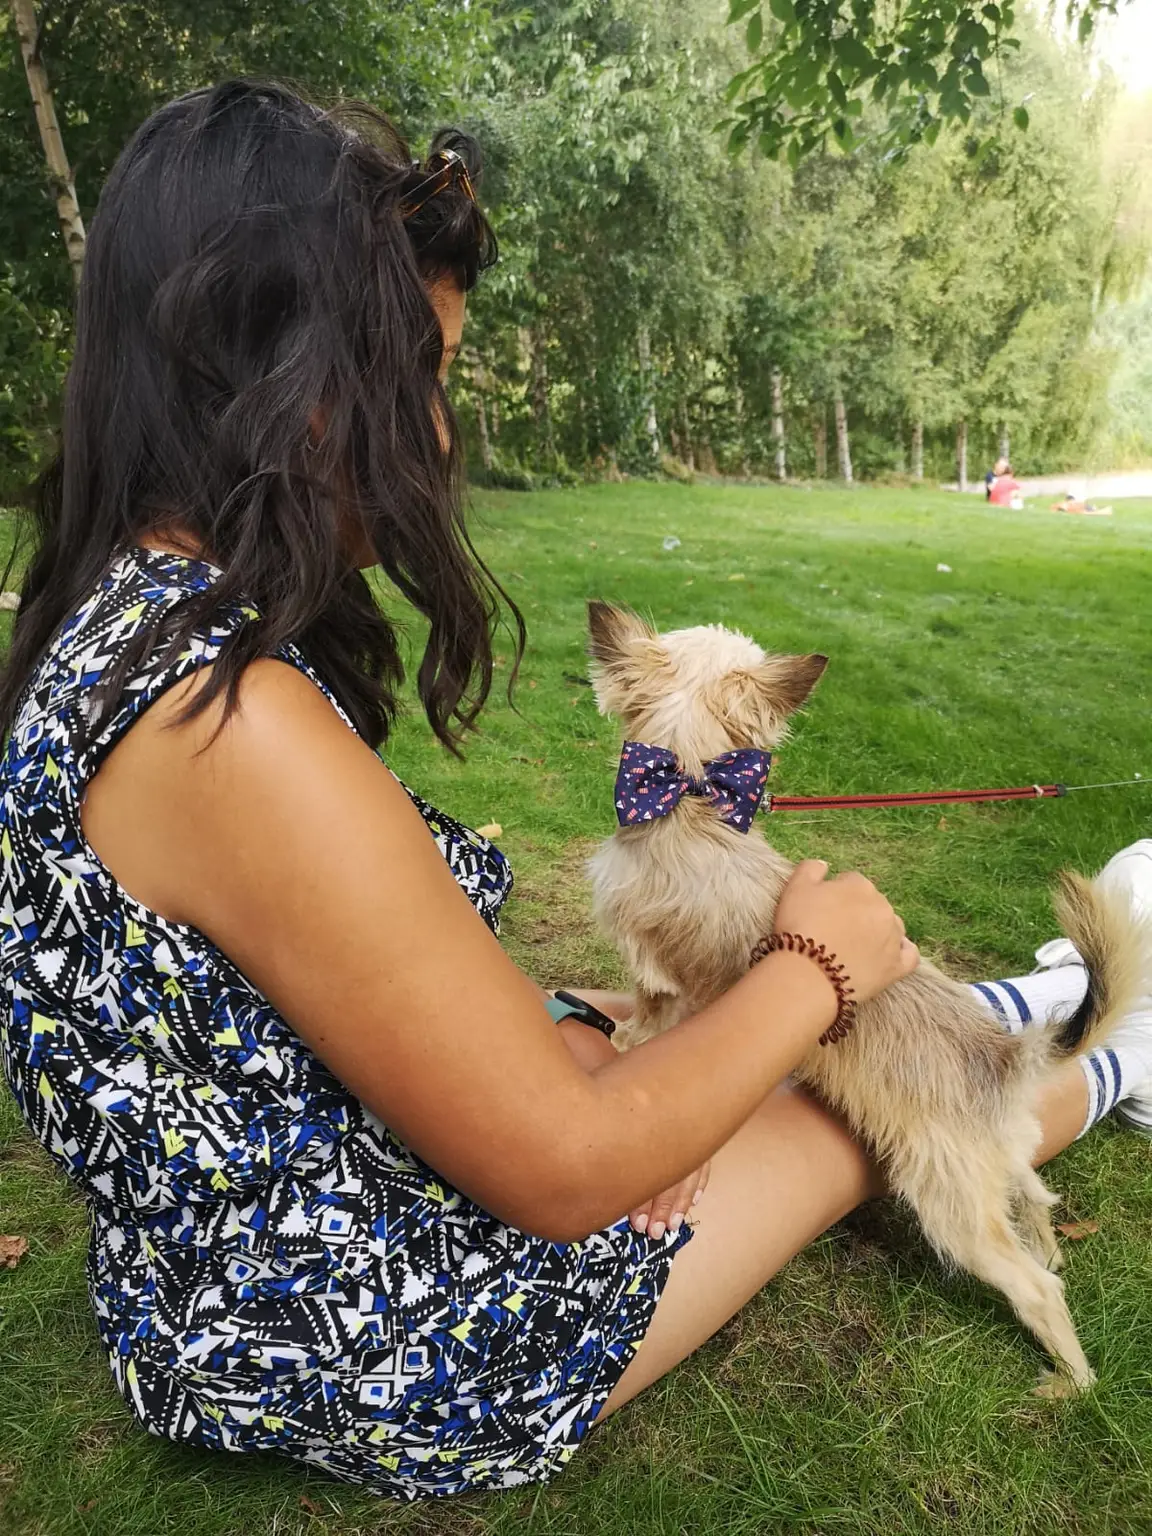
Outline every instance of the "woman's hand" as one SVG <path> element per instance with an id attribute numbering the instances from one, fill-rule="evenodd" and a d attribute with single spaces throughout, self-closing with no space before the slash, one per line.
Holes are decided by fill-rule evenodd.
<path id="1" fill-rule="evenodd" d="M 686 1217 L 698 1202 L 707 1185 L 711 1166 L 710 1161 L 670 1189 L 660 1194 L 629 1213 L 629 1219 L 633 1228 L 655 1240 L 662 1238 L 666 1231 L 678 1231 Z"/>
<path id="2" fill-rule="evenodd" d="M 774 932 L 799 934 L 822 944 L 843 965 L 858 1001 L 866 1001 L 914 970 L 919 960 L 918 948 L 905 936 L 904 924 L 883 895 L 864 875 L 851 871 L 827 880 L 828 864 L 818 860 L 806 860 L 797 865 L 780 898 L 775 915 Z"/>

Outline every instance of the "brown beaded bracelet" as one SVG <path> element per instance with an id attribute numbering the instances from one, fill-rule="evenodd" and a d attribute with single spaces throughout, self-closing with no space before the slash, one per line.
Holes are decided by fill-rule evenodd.
<path id="1" fill-rule="evenodd" d="M 838 962 L 835 954 L 827 951 L 824 945 L 804 936 L 788 933 L 774 933 L 761 939 L 751 951 L 751 964 L 755 964 L 773 952 L 785 951 L 801 954 L 811 959 L 822 969 L 834 988 L 838 1002 L 838 1010 L 834 1021 L 818 1039 L 821 1046 L 843 1039 L 857 1023 L 857 1003 L 844 966 Z"/>

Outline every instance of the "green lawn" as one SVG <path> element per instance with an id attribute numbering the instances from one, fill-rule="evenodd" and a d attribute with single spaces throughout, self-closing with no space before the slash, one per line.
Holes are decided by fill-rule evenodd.
<path id="1" fill-rule="evenodd" d="M 1107 1126 L 1065 1154 L 1050 1172 L 1072 1216 L 1097 1220 L 1099 1234 L 1071 1246 L 1068 1283 L 1073 1313 L 1102 1381 L 1087 1401 L 1046 1405 L 1028 1394 L 1041 1359 L 1002 1303 L 977 1284 L 943 1274 L 899 1213 L 881 1206 L 837 1229 L 802 1256 L 705 1350 L 592 1438 L 561 1479 L 544 1489 L 405 1510 L 270 1459 L 243 1461 L 160 1445 L 132 1426 L 97 1352 L 83 1289 L 84 1211 L 19 1129 L 8 1098 L 0 1104 L 0 1231 L 27 1235 L 32 1251 L 14 1272 L 0 1272 L 0 1529 L 26 1536 L 353 1536 L 387 1532 L 742 1533 L 1143 1533 L 1152 1532 L 1152 1380 L 1148 1320 L 1152 1278 L 1152 1146 Z M 832 665 L 773 772 L 774 789 L 800 793 L 1152 777 L 1149 731 L 1151 503 L 1122 503 L 1109 521 L 987 510 L 981 502 L 928 492 L 757 489 L 635 485 L 479 500 L 480 543 L 524 610 L 531 635 L 515 712 L 495 705 L 462 766 L 434 747 L 418 718 L 409 718 L 391 748 L 390 762 L 421 791 L 476 824 L 497 821 L 520 878 L 505 932 L 514 956 L 543 982 L 615 983 L 619 968 L 589 926 L 581 862 L 610 829 L 615 736 L 582 683 L 583 601 L 591 595 L 631 602 L 665 626 L 717 621 L 745 628 L 769 647 L 824 650 Z M 995 807 L 781 817 L 770 827 L 781 848 L 863 868 L 891 894 L 923 948 L 965 976 L 1013 973 L 1051 931 L 1045 888 L 1062 863 L 1094 869 L 1118 846 L 1152 830 L 1152 788 Z"/>

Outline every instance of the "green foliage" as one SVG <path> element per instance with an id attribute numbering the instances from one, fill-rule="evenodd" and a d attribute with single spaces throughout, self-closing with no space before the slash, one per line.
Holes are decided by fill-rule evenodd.
<path id="1" fill-rule="evenodd" d="M 786 156 L 732 159 L 715 127 L 747 37 L 725 24 L 729 0 L 475 0 L 467 6 L 433 6 L 429 0 L 343 0 L 119 4 L 46 8 L 44 49 L 85 213 L 117 148 L 151 107 L 179 90 L 235 71 L 293 76 L 320 94 L 359 93 L 392 110 L 417 144 L 439 122 L 455 119 L 479 135 L 488 159 L 481 190 L 500 237 L 502 260 L 476 292 L 453 387 L 476 478 L 490 485 L 568 484 L 584 476 L 652 475 L 673 460 L 686 473 L 769 474 L 776 460 L 775 389 L 780 379 L 788 472 L 812 476 L 842 397 L 857 475 L 908 472 L 913 429 L 923 428 L 927 474 L 950 476 L 956 423 L 967 421 L 974 469 L 992 459 L 1006 430 L 1020 469 L 1082 458 L 1108 429 L 1108 378 L 1120 351 L 1097 327 L 1102 306 L 1138 286 L 1146 251 L 1140 232 L 1141 166 L 1108 150 L 1121 117 L 1073 48 L 1059 47 L 1040 24 L 1019 13 L 993 96 L 972 98 L 966 125 L 936 115 L 917 154 L 892 154 L 888 103 L 864 101 L 849 88 L 864 59 L 837 33 L 814 54 L 845 123 L 814 146 L 793 132 Z M 8 368 L 0 401 L 0 478 L 23 479 L 47 444 L 64 353 L 71 285 L 14 40 L 0 15 L 7 67 L 0 71 L 1 348 Z M 741 28 L 760 20 L 766 50 L 811 24 L 813 0 L 777 0 L 767 9 L 739 1 Z M 860 36 L 876 41 L 887 11 L 858 5 Z M 1000 131 L 1004 99 L 1028 119 L 1028 133 Z"/>
<path id="2" fill-rule="evenodd" d="M 49 307 L 31 308 L 20 296 L 11 272 L 0 272 L 0 496 L 14 497 L 21 491 L 26 468 L 38 464 L 49 449 L 67 357 L 68 317 L 63 311 Z"/>
<path id="3" fill-rule="evenodd" d="M 356 6 L 337 0 L 173 0 L 74 0 L 66 5 L 40 4 L 41 44 L 83 215 L 90 217 L 103 180 L 127 138 L 157 105 L 186 90 L 232 75 L 271 76 L 298 81 L 322 98 L 364 95 L 395 114 L 413 134 L 425 134 L 454 113 L 492 44 L 490 9 L 483 1 L 438 8 L 435 25 L 428 25 L 425 0 L 378 0 Z M 14 369 L 4 373 L 0 406 L 0 479 L 26 477 L 49 440 L 50 412 L 67 359 L 62 350 L 73 292 L 14 27 L 6 5 L 0 12 L 0 245 L 4 289 L 15 302 L 0 297 L 0 354 Z M 39 351 L 43 343 L 56 349 L 50 361 Z"/>
<path id="4" fill-rule="evenodd" d="M 995 457 L 1001 433 L 1009 433 L 1021 468 L 1084 453 L 1105 408 L 1111 355 L 1093 331 L 1101 297 L 1131 265 L 1131 219 L 1120 220 L 1121 202 L 1140 189 L 1105 172 L 1102 145 L 1110 109 L 1080 60 L 1031 23 L 1021 23 L 1004 79 L 1029 104 L 1030 133 L 998 136 L 996 102 L 977 104 L 967 129 L 938 132 L 934 149 L 903 158 L 883 149 L 881 107 L 857 113 L 849 152 L 794 155 L 794 166 L 747 158 L 733 166 L 712 130 L 715 99 L 734 56 L 717 5 L 692 11 L 658 0 L 585 5 L 553 0 L 516 26 L 473 109 L 494 160 L 486 189 L 501 236 L 505 263 L 476 298 L 456 394 L 477 461 L 482 439 L 534 466 L 555 450 L 598 473 L 649 473 L 668 452 L 689 468 L 764 474 L 773 462 L 773 378 L 783 374 L 789 469 L 816 472 L 815 433 L 826 432 L 835 393 L 846 399 L 858 473 L 906 472 L 912 425 L 924 427 L 928 472 L 948 475 L 957 420 L 968 421 L 974 465 Z"/>
<path id="5" fill-rule="evenodd" d="M 1001 118 L 1012 101 L 1005 91 L 1005 75 L 1026 25 L 1014 0 L 911 0 L 895 7 L 868 0 L 767 0 L 768 20 L 760 0 L 731 0 L 728 21 L 741 26 L 753 63 L 735 73 L 726 92 L 737 113 L 728 123 L 730 149 L 738 150 L 753 142 L 770 158 L 786 153 L 792 165 L 830 140 L 850 150 L 858 138 L 856 122 L 873 103 L 883 115 L 884 138 L 897 151 L 924 140 L 933 144 L 945 124 L 969 125 L 982 102 L 995 97 Z M 1084 43 L 1101 15 L 1113 14 L 1122 0 L 1063 0 L 1062 13 Z M 1017 129 L 1027 129 L 1030 115 L 1022 100 L 1010 108 Z"/>
<path id="6" fill-rule="evenodd" d="M 1152 462 L 1152 416 L 1149 411 L 1149 402 L 1152 398 L 1152 289 L 1152 285 L 1127 302 L 1110 305 L 1100 324 L 1101 345 L 1116 362 L 1107 384 L 1106 424 L 1096 451 L 1096 462 L 1101 465 L 1122 467 Z"/>

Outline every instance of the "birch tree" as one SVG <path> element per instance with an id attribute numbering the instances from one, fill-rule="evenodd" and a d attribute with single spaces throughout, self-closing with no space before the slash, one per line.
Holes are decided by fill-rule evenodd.
<path id="1" fill-rule="evenodd" d="M 55 199 L 59 224 L 75 284 L 79 284 L 83 266 L 85 246 L 85 231 L 71 171 L 65 151 L 49 80 L 40 49 L 40 32 L 33 0 L 10 0 L 10 6 L 22 54 L 38 130 Z"/>

